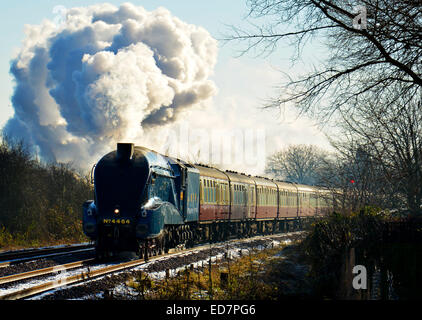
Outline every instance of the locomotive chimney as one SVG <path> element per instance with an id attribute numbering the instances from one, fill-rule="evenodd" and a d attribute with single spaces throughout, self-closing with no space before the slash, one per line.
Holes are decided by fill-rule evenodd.
<path id="1" fill-rule="evenodd" d="M 134 144 L 132 143 L 117 143 L 117 159 L 121 161 L 126 161 L 130 159 L 133 155 L 134 151 Z"/>

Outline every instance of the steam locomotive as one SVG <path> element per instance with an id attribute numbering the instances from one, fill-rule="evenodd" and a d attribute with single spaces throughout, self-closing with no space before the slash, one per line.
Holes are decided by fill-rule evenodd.
<path id="1" fill-rule="evenodd" d="M 187 246 L 204 241 L 214 242 L 233 237 L 245 237 L 260 234 L 291 230 L 297 227 L 307 218 L 323 215 L 333 208 L 333 197 L 329 190 L 316 187 L 285 182 L 228 171 L 224 171 L 204 165 L 191 164 L 130 143 L 117 143 L 117 150 L 111 152 L 102 157 L 93 169 L 94 195 L 95 199 L 86 201 L 83 206 L 83 231 L 91 240 L 95 241 L 97 256 L 101 258 L 109 256 L 121 251 L 135 251 L 141 258 L 166 252 L 171 248 L 183 244 Z"/>

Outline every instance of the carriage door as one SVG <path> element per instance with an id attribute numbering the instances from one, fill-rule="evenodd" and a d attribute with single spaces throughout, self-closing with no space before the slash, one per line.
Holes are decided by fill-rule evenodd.
<path id="1" fill-rule="evenodd" d="M 200 186 L 200 180 L 199 171 L 195 168 L 187 167 L 185 172 L 186 174 L 186 189 L 185 194 L 186 196 L 184 200 L 186 211 L 185 209 L 184 216 L 186 222 L 193 221 L 197 221 L 199 218 L 199 208 Z"/>

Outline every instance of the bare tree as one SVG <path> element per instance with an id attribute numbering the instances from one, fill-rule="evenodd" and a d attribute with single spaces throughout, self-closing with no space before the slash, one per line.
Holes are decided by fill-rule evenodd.
<path id="1" fill-rule="evenodd" d="M 311 185 L 318 184 L 321 182 L 320 172 L 327 160 L 328 156 L 327 152 L 313 145 L 291 145 L 284 149 L 268 157 L 265 173 L 279 179 L 286 180 L 293 182 L 307 184 Z"/>
<path id="2" fill-rule="evenodd" d="M 301 112 L 317 116 L 323 121 L 329 119 L 338 110 L 344 111 L 352 109 L 357 103 L 371 99 L 375 104 L 378 98 L 388 93 L 390 98 L 382 102 L 388 107 L 401 95 L 420 95 L 422 87 L 422 0 L 358 0 L 246 0 L 250 9 L 249 18 L 267 18 L 251 32 L 234 27 L 231 34 L 226 40 L 239 40 L 247 43 L 246 52 L 256 48 L 264 53 L 270 53 L 275 50 L 278 44 L 291 44 L 296 50 L 293 59 L 299 58 L 308 41 L 315 38 L 327 46 L 327 57 L 311 72 L 295 79 L 290 77 L 285 86 L 280 89 L 281 95 L 270 102 L 266 107 L 278 107 L 288 102 L 294 102 Z M 391 88 L 396 88 L 395 95 L 391 95 Z"/>
<path id="3" fill-rule="evenodd" d="M 296 48 L 293 61 L 300 57 L 310 40 L 317 39 L 327 47 L 327 54 L 318 66 L 303 76 L 289 77 L 280 91 L 280 96 L 271 100 L 266 107 L 280 107 L 287 103 L 293 103 L 301 112 L 319 119 L 322 125 L 329 119 L 335 119 L 342 129 L 343 136 L 332 140 L 340 155 L 337 164 L 338 177 L 331 179 L 344 181 L 348 171 L 359 176 L 359 183 L 350 188 L 359 196 L 357 203 L 365 203 L 369 195 L 382 194 L 386 200 L 391 195 L 399 198 L 394 200 L 397 207 L 401 204 L 399 199 L 404 198 L 411 213 L 416 215 L 420 210 L 422 194 L 421 152 L 422 88 L 422 0 L 416 0 L 275 0 L 246 0 L 250 8 L 249 18 L 265 18 L 266 23 L 260 25 L 252 32 L 233 27 L 229 40 L 239 40 L 247 43 L 246 52 L 256 48 L 265 53 L 272 53 L 280 43 L 287 43 Z M 365 154 L 365 162 L 357 155 Z"/>
<path id="4" fill-rule="evenodd" d="M 352 211 L 355 211 L 367 205 L 374 205 L 386 208 L 395 208 L 402 205 L 401 199 L 397 192 L 397 188 L 392 184 L 388 182 L 385 178 L 383 165 L 378 160 L 373 158 L 371 148 L 364 145 L 362 141 L 354 139 L 351 135 L 345 139 L 331 142 L 337 151 L 335 159 L 331 163 L 324 167 L 321 176 L 326 185 L 333 189 L 342 190 L 345 200 Z"/>
<path id="5" fill-rule="evenodd" d="M 354 112 L 343 116 L 343 132 L 348 132 L 350 137 L 359 140 L 360 144 L 364 146 L 368 155 L 378 166 L 379 179 L 385 181 L 379 190 L 387 195 L 392 185 L 394 191 L 402 196 L 406 201 L 407 206 L 412 214 L 416 215 L 420 210 L 422 198 L 422 100 L 418 97 L 400 96 L 392 106 L 382 103 L 374 104 L 370 101 L 364 105 L 356 104 Z"/>

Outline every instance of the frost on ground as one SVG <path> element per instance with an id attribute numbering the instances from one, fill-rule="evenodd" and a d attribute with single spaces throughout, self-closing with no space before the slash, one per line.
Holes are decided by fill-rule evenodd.
<path id="1" fill-rule="evenodd" d="M 301 232 L 291 233 L 264 238 L 260 237 L 246 239 L 239 242 L 231 241 L 220 244 L 214 244 L 203 246 L 199 249 L 163 257 L 134 268 L 129 271 L 123 271 L 109 275 L 96 278 L 88 282 L 68 286 L 63 289 L 54 290 L 33 299 L 60 300 L 89 300 L 106 299 L 111 297 L 119 299 L 136 299 L 139 293 L 126 284 L 132 281 L 141 274 L 147 274 L 149 278 L 155 281 L 163 279 L 166 277 L 174 277 L 184 270 L 188 269 L 200 269 L 208 265 L 210 258 L 212 264 L 228 259 L 234 260 L 251 252 L 268 248 L 276 247 L 290 244 L 295 239 L 301 237 Z"/>

